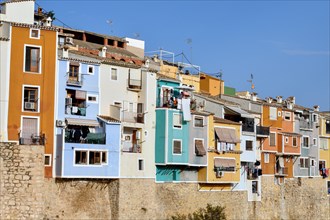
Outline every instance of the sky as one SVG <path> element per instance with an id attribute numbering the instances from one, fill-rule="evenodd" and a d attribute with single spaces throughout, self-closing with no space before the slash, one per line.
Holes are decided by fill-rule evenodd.
<path id="1" fill-rule="evenodd" d="M 330 111 L 330 53 L 329 19 L 330 1 L 194 1 L 63 1 L 37 0 L 36 2 L 47 11 L 54 11 L 56 19 L 54 24 L 62 26 L 62 22 L 71 28 L 85 30 L 114 36 L 136 38 L 145 41 L 145 52 L 162 49 L 174 53 L 177 61 L 186 63 L 190 62 L 199 66 L 203 72 L 214 74 L 221 72 L 226 86 L 233 87 L 238 91 L 251 91 L 250 76 L 253 75 L 254 90 L 261 98 L 281 96 L 285 99 L 290 96 L 295 96 L 297 104 L 310 108 L 319 104 L 321 111 Z M 181 56 L 182 51 L 188 60 Z"/>

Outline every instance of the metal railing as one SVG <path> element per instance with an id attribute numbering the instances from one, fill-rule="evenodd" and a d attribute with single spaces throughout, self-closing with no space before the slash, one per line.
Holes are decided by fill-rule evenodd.
<path id="1" fill-rule="evenodd" d="M 81 135 L 76 135 L 76 136 L 68 131 L 65 131 L 65 143 L 73 143 L 90 144 L 105 144 L 106 142 L 106 134 L 104 133 L 88 133 L 86 137 L 82 137 Z"/>
<path id="2" fill-rule="evenodd" d="M 128 87 L 129 89 L 133 89 L 140 90 L 142 87 L 142 82 L 141 80 L 133 79 L 129 79 L 128 82 Z"/>
<path id="3" fill-rule="evenodd" d="M 264 135 L 269 136 L 270 132 L 270 128 L 268 127 L 261 126 L 257 126 L 256 129 L 257 135 Z"/>
<path id="4" fill-rule="evenodd" d="M 19 140 L 19 144 L 22 145 L 45 145 L 45 143 L 46 139 L 45 134 L 33 134 L 29 137 L 20 137 Z"/>
<path id="5" fill-rule="evenodd" d="M 276 173 L 274 174 L 279 175 L 288 175 L 288 168 L 286 167 L 280 167 L 276 169 Z"/>

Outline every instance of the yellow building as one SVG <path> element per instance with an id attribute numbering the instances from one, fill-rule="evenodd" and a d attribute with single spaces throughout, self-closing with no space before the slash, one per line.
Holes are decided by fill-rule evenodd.
<path id="1" fill-rule="evenodd" d="M 53 163 L 52 164 L 54 149 L 54 125 L 55 75 L 57 56 L 57 29 L 49 26 L 38 26 L 16 23 L 12 23 L 11 44 L 9 95 L 8 120 L 8 141 L 18 141 L 22 145 L 45 145 L 45 177 L 52 177 Z"/>
<path id="2" fill-rule="evenodd" d="M 327 114 L 321 113 L 319 121 L 319 140 L 320 138 L 319 147 L 319 163 L 320 175 L 322 175 L 328 181 L 330 181 L 330 148 L 329 150 L 330 144 L 330 114 Z"/>
<path id="3" fill-rule="evenodd" d="M 200 92 L 205 93 L 206 93 L 212 96 L 217 96 L 221 90 L 221 94 L 224 94 L 224 81 L 212 76 L 205 74 L 201 73 L 200 76 Z"/>
<path id="4" fill-rule="evenodd" d="M 235 185 L 239 183 L 240 179 L 240 139 L 241 123 L 239 123 L 223 119 L 210 116 L 209 123 L 210 125 L 208 157 L 208 167 L 200 169 L 198 176 L 200 184 L 200 190 L 231 190 Z"/>

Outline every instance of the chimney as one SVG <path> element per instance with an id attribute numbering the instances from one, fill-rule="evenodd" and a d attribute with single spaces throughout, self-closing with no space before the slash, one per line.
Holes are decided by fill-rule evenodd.
<path id="1" fill-rule="evenodd" d="M 104 57 L 105 59 L 106 55 L 107 49 L 104 45 L 99 52 L 99 56 L 102 57 Z"/>
<path id="2" fill-rule="evenodd" d="M 268 97 L 267 99 L 267 103 L 272 103 L 273 98 L 272 97 Z"/>
<path id="3" fill-rule="evenodd" d="M 292 104 L 295 104 L 295 97 L 293 96 L 291 96 L 287 98 Z"/>
<path id="4" fill-rule="evenodd" d="M 63 58 L 68 58 L 68 54 L 69 48 L 70 47 L 64 46 L 62 50 L 63 54 L 62 55 Z"/>
<path id="5" fill-rule="evenodd" d="M 253 101 L 257 101 L 257 93 L 253 92 L 252 94 L 251 92 L 251 100 Z"/>
<path id="6" fill-rule="evenodd" d="M 319 111 L 320 106 L 316 105 L 314 106 L 312 107 L 314 107 L 314 111 L 317 112 Z"/>
<path id="7" fill-rule="evenodd" d="M 292 109 L 293 107 L 293 103 L 289 101 L 287 103 L 287 107 L 288 109 Z"/>
<path id="8" fill-rule="evenodd" d="M 276 99 L 277 99 L 277 103 L 280 104 L 282 103 L 282 96 L 277 96 Z"/>
<path id="9" fill-rule="evenodd" d="M 46 19 L 45 26 L 49 27 L 52 26 L 52 19 L 49 17 Z"/>

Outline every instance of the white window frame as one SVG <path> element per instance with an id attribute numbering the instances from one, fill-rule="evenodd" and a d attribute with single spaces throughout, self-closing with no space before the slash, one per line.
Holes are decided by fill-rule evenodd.
<path id="1" fill-rule="evenodd" d="M 312 117 L 313 122 L 317 123 L 318 121 L 319 123 L 318 116 L 318 115 L 314 113 L 313 112 Z M 314 120 L 314 116 L 315 118 L 317 120 Z"/>
<path id="2" fill-rule="evenodd" d="M 88 149 L 78 148 L 74 148 L 73 153 L 73 166 L 80 167 L 98 167 L 107 166 L 109 162 L 108 163 L 109 159 L 108 150 L 104 149 Z M 87 157 L 86 160 L 86 164 L 77 164 L 75 163 L 76 157 L 76 151 L 82 151 L 86 152 Z M 90 152 L 100 152 L 100 164 L 90 164 L 90 158 L 89 156 Z M 106 161 L 104 164 L 102 161 L 102 153 L 105 152 L 107 156 Z"/>
<path id="3" fill-rule="evenodd" d="M 22 86 L 22 112 L 36 113 L 40 113 L 40 86 L 36 85 L 32 85 L 24 84 Z M 37 111 L 28 111 L 24 109 L 24 91 L 26 87 L 36 88 L 38 92 L 37 103 Z"/>
<path id="4" fill-rule="evenodd" d="M 277 120 L 277 108 L 275 107 L 269 107 L 269 119 L 272 120 Z M 275 112 L 276 113 L 273 112 L 274 110 Z"/>
<path id="5" fill-rule="evenodd" d="M 271 135 L 271 133 L 275 134 L 275 145 L 271 145 L 271 138 L 269 134 L 269 146 L 272 147 L 276 147 L 277 146 L 277 142 L 276 139 L 277 135 L 276 134 L 278 133 L 274 132 L 270 132 Z"/>
<path id="6" fill-rule="evenodd" d="M 30 38 L 33 39 L 40 39 L 40 29 L 31 28 L 30 31 Z M 37 37 L 33 37 L 32 34 L 33 31 L 38 31 L 38 36 Z"/>
<path id="7" fill-rule="evenodd" d="M 308 136 L 303 136 L 302 139 L 302 143 L 301 143 L 303 148 L 309 148 L 310 142 L 310 137 Z M 308 138 L 308 144 L 307 142 L 308 146 L 305 146 L 304 143 L 304 138 Z"/>
<path id="8" fill-rule="evenodd" d="M 172 155 L 182 155 L 182 141 L 181 139 L 173 139 L 172 142 Z M 174 153 L 174 141 L 179 141 L 180 143 L 180 151 L 181 153 Z"/>
<path id="9" fill-rule="evenodd" d="M 204 126 L 204 120 L 205 120 L 204 116 L 195 115 L 194 118 L 194 125 L 193 123 L 194 128 L 203 128 Z M 197 118 L 202 120 L 202 126 L 195 126 L 196 117 Z"/>
<path id="10" fill-rule="evenodd" d="M 173 124 L 173 129 L 177 129 L 181 130 L 182 128 L 182 115 L 179 113 L 173 113 L 173 120 L 172 118 L 173 122 L 172 120 Z M 178 127 L 175 127 L 174 118 L 175 115 L 179 115 L 180 119 L 180 128 L 178 124 Z"/>
<path id="11" fill-rule="evenodd" d="M 328 150 L 328 140 L 324 138 L 320 138 L 320 141 L 319 148 L 324 150 Z"/>
<path id="12" fill-rule="evenodd" d="M 28 44 L 24 44 L 24 50 L 23 67 L 23 71 L 24 73 L 35 74 L 41 74 L 42 72 L 42 46 Z M 40 55 L 39 60 L 39 65 L 38 70 L 40 71 L 36 72 L 32 72 L 28 71 L 25 70 L 26 62 L 26 48 L 28 47 L 32 47 L 39 48 L 40 50 L 39 57 Z"/>
<path id="13" fill-rule="evenodd" d="M 44 165 L 45 167 L 49 167 L 52 166 L 52 155 L 50 154 L 44 154 Z M 45 158 L 48 157 L 49 157 L 49 163 L 51 164 L 45 164 Z"/>
<path id="14" fill-rule="evenodd" d="M 144 171 L 145 169 L 144 170 L 145 166 L 145 162 L 143 158 L 138 158 L 137 163 L 138 161 L 138 171 Z M 142 169 L 140 169 L 140 161 L 142 161 Z"/>
<path id="15" fill-rule="evenodd" d="M 23 119 L 26 118 L 32 118 L 37 119 L 37 134 L 41 133 L 40 132 L 40 117 L 38 116 L 31 116 L 23 115 L 21 116 L 20 129 L 20 137 L 22 137 L 22 133 Z"/>
<path id="16" fill-rule="evenodd" d="M 317 138 L 313 138 L 313 146 L 317 146 Z"/>
<path id="17" fill-rule="evenodd" d="M 299 157 L 299 164 L 300 169 L 309 169 L 309 167 L 305 167 L 306 163 L 305 159 L 306 160 L 308 160 L 308 157 Z M 304 167 L 302 167 L 300 162 L 302 162 L 300 160 L 303 159 L 304 161 Z M 309 164 L 308 162 L 307 164 Z"/>
<path id="18" fill-rule="evenodd" d="M 110 80 L 113 81 L 118 81 L 118 68 L 115 68 L 111 67 L 110 70 Z M 112 70 L 116 70 L 116 79 L 112 79 Z"/>
<path id="19" fill-rule="evenodd" d="M 98 95 L 92 94 L 88 94 L 87 92 L 86 102 L 91 103 L 95 103 L 96 105 L 99 101 Z M 89 97 L 94 97 L 97 99 L 94 101 L 89 101 Z"/>
<path id="20" fill-rule="evenodd" d="M 289 137 L 285 136 L 284 139 L 285 139 L 285 143 L 288 144 L 289 142 Z"/>
<path id="21" fill-rule="evenodd" d="M 94 75 L 95 71 L 95 67 L 92 65 L 87 65 L 87 72 L 86 70 L 87 74 L 91 75 Z M 92 68 L 92 72 L 89 72 L 90 68 Z"/>
<path id="22" fill-rule="evenodd" d="M 203 138 L 195 138 L 192 140 L 194 140 L 193 144 L 194 142 L 194 152 L 193 150 L 195 157 L 196 155 L 196 142 L 195 144 L 196 140 L 202 140 L 202 142 L 205 149 L 204 140 Z"/>
<path id="23" fill-rule="evenodd" d="M 245 151 L 252 152 L 250 151 L 254 151 L 254 141 L 253 140 L 245 140 Z M 249 142 L 247 141 L 252 142 L 252 149 L 251 150 L 247 150 L 247 142 Z"/>
<path id="24" fill-rule="evenodd" d="M 268 153 L 264 153 L 264 163 L 268 163 L 267 164 L 269 163 L 269 158 L 270 154 Z"/>
<path id="25" fill-rule="evenodd" d="M 284 120 L 287 121 L 291 121 L 292 116 L 291 113 L 292 112 L 284 112 Z M 286 117 L 289 117 L 289 119 L 286 119 Z"/>

